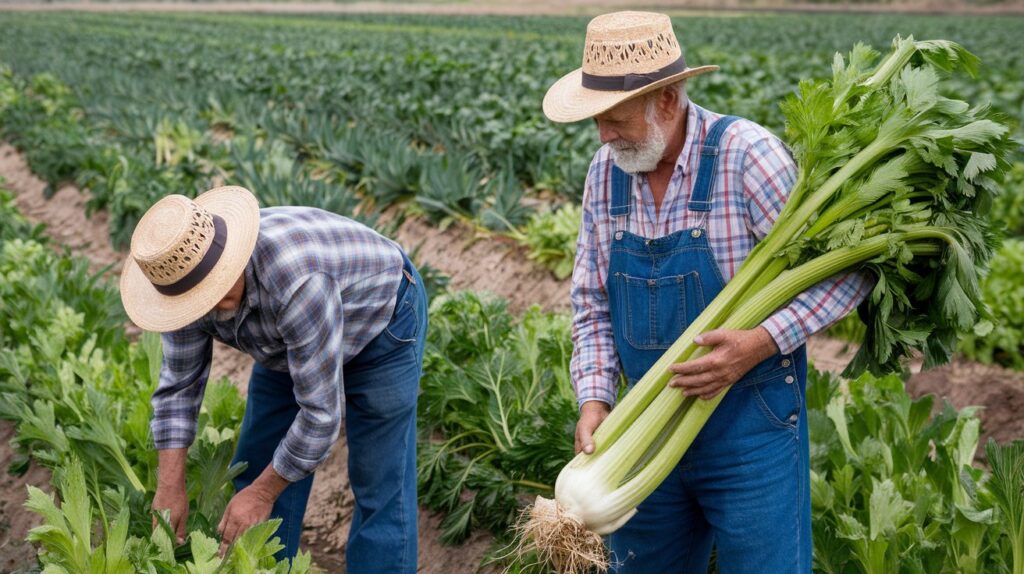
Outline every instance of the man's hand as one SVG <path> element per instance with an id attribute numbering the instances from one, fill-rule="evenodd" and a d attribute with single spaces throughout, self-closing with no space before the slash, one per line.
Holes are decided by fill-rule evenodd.
<path id="1" fill-rule="evenodd" d="M 249 528 L 268 519 L 276 500 L 281 493 L 290 483 L 282 477 L 274 470 L 272 465 L 268 465 L 258 478 L 251 484 L 234 495 L 226 508 L 222 519 L 218 526 L 218 532 L 221 536 L 220 555 L 223 557 L 229 546 L 242 534 Z"/>
<path id="2" fill-rule="evenodd" d="M 578 455 L 581 451 L 587 454 L 593 453 L 594 447 L 592 436 L 594 432 L 597 428 L 609 414 L 611 409 L 609 405 L 601 401 L 587 401 L 582 405 L 580 418 L 577 424 L 575 438 L 575 451 Z"/>
<path id="3" fill-rule="evenodd" d="M 189 504 L 184 482 L 179 486 L 166 486 L 158 484 L 152 504 L 153 510 L 157 512 L 166 510 L 170 511 L 169 523 L 176 536 L 177 544 L 183 544 L 185 539 L 187 522 L 189 510 Z M 157 528 L 157 519 L 154 515 L 152 523 L 153 529 Z"/>
<path id="4" fill-rule="evenodd" d="M 223 557 L 228 547 L 243 533 L 250 527 L 268 519 L 274 504 L 274 499 L 254 483 L 235 494 L 227 506 L 222 519 L 218 527 L 218 531 L 221 535 L 220 555 Z"/>
<path id="5" fill-rule="evenodd" d="M 672 365 L 669 369 L 675 374 L 669 382 L 670 386 L 681 388 L 685 396 L 698 396 L 702 399 L 707 400 L 714 398 L 719 392 L 738 381 L 756 365 L 778 352 L 778 348 L 771 336 L 764 328 L 760 326 L 751 330 L 730 330 L 720 329 L 704 333 L 695 338 L 695 343 L 701 346 L 714 347 L 711 351 L 700 358 Z"/>
<path id="6" fill-rule="evenodd" d="M 189 507 L 185 481 L 185 463 L 187 459 L 187 448 L 165 449 L 159 451 L 158 480 L 157 488 L 152 504 L 152 509 L 157 512 L 165 510 L 170 511 L 169 524 L 175 533 L 178 544 L 184 544 Z M 157 528 L 157 520 L 154 515 L 152 522 L 153 529 Z"/>

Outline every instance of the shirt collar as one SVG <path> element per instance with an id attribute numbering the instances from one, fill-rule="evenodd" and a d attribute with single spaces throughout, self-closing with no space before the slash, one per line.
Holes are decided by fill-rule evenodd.
<path id="1" fill-rule="evenodd" d="M 239 324 L 252 309 L 258 308 L 259 302 L 259 284 L 257 280 L 254 267 L 253 259 L 251 256 L 244 269 L 245 285 L 245 290 L 236 318 L 236 325 Z"/>
<path id="2" fill-rule="evenodd" d="M 702 131 L 705 115 L 705 111 L 691 101 L 688 103 L 687 110 L 686 132 L 684 138 L 684 145 L 677 159 L 675 171 L 685 175 L 691 172 L 692 165 L 691 158 L 697 138 Z"/>

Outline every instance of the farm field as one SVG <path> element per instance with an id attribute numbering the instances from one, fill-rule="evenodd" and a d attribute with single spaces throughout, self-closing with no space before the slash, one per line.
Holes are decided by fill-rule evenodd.
<path id="1" fill-rule="evenodd" d="M 207 542 L 230 492 L 228 467 L 251 361 L 225 348 L 217 351 L 215 375 L 228 378 L 209 390 L 193 458 L 209 461 L 194 479 L 217 487 L 195 495 L 194 540 L 185 552 L 149 532 L 146 508 L 155 485 L 155 460 L 145 424 L 160 346 L 125 322 L 113 281 L 137 219 L 155 200 L 169 193 L 194 194 L 224 182 L 244 185 L 266 205 L 311 205 L 357 218 L 400 240 L 424 272 L 434 300 L 420 407 L 421 572 L 474 572 L 485 555 L 495 555 L 523 502 L 549 492 L 560 467 L 571 457 L 576 408 L 569 380 L 568 281 L 579 223 L 583 178 L 597 143 L 592 124 L 559 126 L 543 119 L 539 103 L 551 81 L 578 64 L 586 19 L 565 17 L 168 15 L 0 12 L 0 189 L 0 275 L 0 411 L 1 461 L 13 474 L 0 481 L 0 571 L 32 571 L 39 548 L 24 541 L 29 527 L 66 522 L 72 565 L 125 528 L 124 555 L 165 566 L 209 559 Z M 922 373 L 914 363 L 905 375 L 840 383 L 828 374 L 815 376 L 808 394 L 815 482 L 816 568 L 826 572 L 881 572 L 898 557 L 927 571 L 999 572 L 1016 563 L 1012 526 L 989 487 L 993 470 L 1012 459 L 1013 447 L 984 449 L 989 436 L 1006 446 L 1024 434 L 1024 158 L 1019 149 L 992 212 L 1006 238 L 982 287 L 993 314 L 985 328 L 962 340 L 955 364 Z M 785 120 L 777 105 L 804 78 L 829 76 L 833 53 L 863 42 L 885 51 L 895 34 L 960 41 L 983 61 L 977 78 L 953 77 L 947 89 L 969 102 L 988 102 L 1024 137 L 1024 53 L 1018 41 L 1024 17 L 788 15 L 677 18 L 674 23 L 691 62 L 720 64 L 723 71 L 691 82 L 691 98 L 706 108 L 746 116 L 783 135 Z M 315 568 L 338 573 L 351 510 L 342 440 L 316 479 L 304 541 Z M 842 339 L 858 339 L 864 330 L 853 317 L 811 342 L 810 354 L 822 371 L 840 371 L 853 354 Z M 78 493 L 85 509 L 62 507 L 63 516 L 24 510 L 26 483 L 59 494 Z M 267 535 L 258 533 L 232 557 L 231 572 L 268 553 Z M 103 524 L 90 541 L 74 528 L 76 509 Z M 492 428 L 494 408 L 509 415 L 500 434 Z M 877 547 L 879 531 L 895 540 L 888 548 Z M 35 493 L 32 506 L 43 508 L 47 494 Z M 486 436 L 481 446 L 457 437 Z M 883 502 L 899 512 L 877 516 Z"/>

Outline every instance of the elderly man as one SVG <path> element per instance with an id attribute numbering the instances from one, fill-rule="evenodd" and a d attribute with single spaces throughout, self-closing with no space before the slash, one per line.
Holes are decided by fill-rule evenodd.
<path id="1" fill-rule="evenodd" d="M 415 573 L 417 553 L 417 516 L 415 454 L 415 415 L 426 328 L 426 295 L 416 270 L 397 243 L 350 219 L 312 208 L 280 207 L 260 210 L 254 197 L 242 187 L 221 187 L 191 200 L 178 194 L 163 198 L 144 215 L 134 232 L 121 283 L 121 298 L 131 319 L 142 328 L 163 333 L 164 356 L 159 384 L 153 396 L 152 432 L 159 455 L 159 477 L 153 508 L 170 510 L 170 521 L 180 539 L 185 534 L 188 506 L 185 485 L 186 451 L 195 436 L 197 417 L 209 373 L 214 338 L 249 354 L 255 359 L 235 460 L 249 463 L 221 520 L 222 551 L 248 527 L 272 517 L 283 519 L 278 531 L 285 548 L 278 558 L 294 556 L 298 550 L 302 523 L 315 469 L 324 461 L 339 433 L 344 411 L 349 454 L 348 471 L 356 502 L 346 551 L 348 572 Z"/>
<path id="2" fill-rule="evenodd" d="M 593 452 L 592 435 L 615 403 L 620 372 L 630 387 L 635 384 L 736 272 L 755 244 L 771 230 L 798 172 L 784 144 L 754 122 L 710 112 L 688 101 L 685 79 L 719 69 L 715 66 L 687 67 L 668 16 L 627 11 L 597 17 L 588 25 L 582 67 L 553 84 L 543 102 L 546 116 L 557 123 L 594 119 L 602 144 L 589 168 L 571 295 L 574 310 L 572 376 L 581 411 L 576 433 L 576 451 Z M 859 275 L 833 278 L 809 290 L 753 330 L 717 330 L 700 335 L 696 343 L 714 349 L 699 359 L 674 365 L 670 384 L 685 394 L 707 399 L 729 391 L 676 469 L 641 506 L 636 515 L 609 538 L 616 570 L 625 573 L 706 573 L 713 545 L 721 573 L 811 572 L 808 442 L 804 395 L 806 372 L 805 339 L 850 312 L 867 294 L 871 283 Z"/>

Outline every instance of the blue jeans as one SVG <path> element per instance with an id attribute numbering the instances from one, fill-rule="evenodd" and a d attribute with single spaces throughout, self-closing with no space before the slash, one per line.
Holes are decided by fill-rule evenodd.
<path id="1" fill-rule="evenodd" d="M 355 505 L 346 553 L 347 570 L 352 574 L 373 573 L 414 574 L 417 568 L 416 409 L 427 324 L 427 301 L 421 278 L 409 264 L 414 284 L 403 279 L 394 315 L 387 327 L 355 357 L 344 365 L 345 427 L 348 450 L 348 469 Z M 252 483 L 272 460 L 273 453 L 299 411 L 292 391 L 293 381 L 287 372 L 272 371 L 256 363 L 250 381 L 246 409 L 234 460 L 249 462 L 246 471 L 234 481 L 238 491 Z M 283 519 L 277 533 L 285 547 L 277 556 L 278 560 L 292 557 L 298 553 L 303 519 L 313 480 L 312 475 L 287 487 L 275 503 L 270 517 Z"/>

